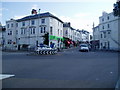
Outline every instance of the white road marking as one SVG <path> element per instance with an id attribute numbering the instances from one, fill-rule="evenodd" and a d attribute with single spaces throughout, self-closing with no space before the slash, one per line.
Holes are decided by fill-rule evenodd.
<path id="1" fill-rule="evenodd" d="M 8 78 L 15 76 L 16 75 L 4 74 L 0 74 L 0 80 Z"/>

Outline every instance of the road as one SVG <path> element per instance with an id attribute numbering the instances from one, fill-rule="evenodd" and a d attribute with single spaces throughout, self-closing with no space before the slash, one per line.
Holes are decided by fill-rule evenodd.
<path id="1" fill-rule="evenodd" d="M 115 52 L 109 52 L 101 51 L 91 52 L 93 51 L 87 52 L 78 52 L 79 48 L 70 48 L 72 49 L 65 50 L 62 52 L 57 53 L 59 54 L 53 55 L 29 55 L 25 52 L 10 52 L 12 53 L 7 52 L 3 52 L 3 57 L 2 66 L 3 74 L 11 74 L 15 75 L 14 77 L 6 79 L 3 80 L 3 88 L 114 88 L 118 79 L 118 56 L 119 54 Z"/>

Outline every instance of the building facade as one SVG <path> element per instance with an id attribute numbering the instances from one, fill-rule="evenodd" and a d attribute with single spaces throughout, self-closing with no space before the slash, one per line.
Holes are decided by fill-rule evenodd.
<path id="1" fill-rule="evenodd" d="M 94 27 L 93 25 L 93 38 L 91 42 L 89 43 L 91 43 L 91 47 L 94 49 L 99 49 L 100 47 L 100 36 L 99 32 L 100 34 L 99 27 L 99 26 Z"/>
<path id="2" fill-rule="evenodd" d="M 100 42 L 100 49 L 113 50 L 120 50 L 120 44 L 119 37 L 120 33 L 119 29 L 120 23 L 119 24 L 120 20 L 120 19 L 119 17 L 115 17 L 113 14 L 113 13 L 114 12 L 110 13 L 103 12 L 102 16 L 100 17 L 99 18 L 99 24 L 98 26 L 93 28 L 93 34 L 94 40 L 99 40 Z"/>
<path id="3" fill-rule="evenodd" d="M 64 23 L 63 26 L 63 36 L 65 40 L 72 41 L 72 43 L 75 47 L 76 45 L 77 44 L 81 41 L 82 41 L 82 34 L 79 29 L 75 30 L 77 29 L 72 28 L 70 22 L 66 23 Z"/>
<path id="4" fill-rule="evenodd" d="M 61 20 L 55 16 L 48 12 L 46 13 L 37 14 L 33 15 L 27 16 L 17 20 L 12 20 L 14 19 L 7 21 L 6 22 L 6 47 L 9 49 L 18 49 L 18 50 L 22 48 L 22 49 L 26 48 L 30 48 L 34 47 L 33 48 L 39 44 L 44 43 L 45 40 L 44 35 L 47 34 L 48 34 L 48 45 L 50 45 L 50 42 L 54 43 L 57 48 L 61 48 L 62 47 L 63 31 L 63 24 L 62 20 Z"/>
<path id="5" fill-rule="evenodd" d="M 5 47 L 5 35 L 6 37 L 5 33 L 6 35 L 6 30 L 5 26 L 2 26 L 1 22 L 0 24 L 0 50 L 3 50 Z"/>
<path id="6" fill-rule="evenodd" d="M 32 10 L 32 15 L 27 16 L 20 19 L 14 20 L 16 19 L 11 19 L 8 21 L 6 21 L 6 31 L 4 36 L 5 40 L 5 49 L 16 50 L 26 50 L 30 49 L 34 50 L 35 48 L 41 44 L 45 44 L 50 46 L 51 43 L 54 43 L 54 46 L 59 49 L 60 49 L 66 46 L 66 43 L 66 42 L 70 45 L 67 45 L 68 46 L 72 45 L 77 46 L 79 43 L 80 42 L 85 40 L 85 41 L 89 41 L 89 32 L 88 32 L 84 30 L 77 30 L 71 27 L 70 22 L 69 23 L 65 23 L 57 17 L 48 12 L 44 13 L 37 14 L 36 10 Z M 83 39 L 84 37 L 84 40 Z"/>
<path id="7" fill-rule="evenodd" d="M 89 32 L 85 30 L 82 30 L 80 31 L 82 35 L 82 42 L 89 42 L 90 41 L 89 38 Z"/>

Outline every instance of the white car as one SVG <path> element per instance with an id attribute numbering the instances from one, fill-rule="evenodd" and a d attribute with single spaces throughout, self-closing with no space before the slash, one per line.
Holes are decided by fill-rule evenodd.
<path id="1" fill-rule="evenodd" d="M 87 51 L 88 53 L 89 49 L 89 48 L 87 44 L 80 44 L 80 48 L 79 51 Z"/>

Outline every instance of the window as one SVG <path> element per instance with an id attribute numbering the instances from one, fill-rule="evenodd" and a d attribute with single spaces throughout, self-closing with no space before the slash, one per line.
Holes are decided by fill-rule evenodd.
<path id="1" fill-rule="evenodd" d="M 25 22 L 22 22 L 22 26 L 25 26 Z"/>
<path id="2" fill-rule="evenodd" d="M 109 16 L 107 18 L 109 21 Z"/>
<path id="3" fill-rule="evenodd" d="M 102 28 L 104 29 L 104 25 Z"/>
<path id="4" fill-rule="evenodd" d="M 30 31 L 32 35 L 32 27 L 30 30 Z"/>
<path id="5" fill-rule="evenodd" d="M 52 36 L 53 32 L 53 27 L 50 27 L 50 33 Z"/>
<path id="6" fill-rule="evenodd" d="M 41 23 L 45 23 L 45 19 L 41 19 Z"/>
<path id="7" fill-rule="evenodd" d="M 9 24 L 7 24 L 7 28 L 9 28 Z"/>
<path id="8" fill-rule="evenodd" d="M 12 22 L 11 27 L 13 27 L 13 23 Z"/>
<path id="9" fill-rule="evenodd" d="M 12 31 L 10 31 L 9 35 L 12 35 Z"/>
<path id="10" fill-rule="evenodd" d="M 8 35 L 12 35 L 12 31 L 10 31 L 9 30 Z"/>
<path id="11" fill-rule="evenodd" d="M 41 33 L 43 33 L 43 27 L 41 27 Z"/>
<path id="12" fill-rule="evenodd" d="M 21 34 L 25 34 L 26 33 L 26 29 L 24 28 L 25 29 L 21 29 Z"/>
<path id="13" fill-rule="evenodd" d="M 35 34 L 35 28 L 33 28 L 33 34 Z"/>
<path id="14" fill-rule="evenodd" d="M 61 33 L 61 37 L 62 35 L 62 29 L 60 33 Z"/>
<path id="15" fill-rule="evenodd" d="M 68 30 L 66 30 L 65 34 L 68 34 Z"/>
<path id="16" fill-rule="evenodd" d="M 110 28 L 110 25 L 108 23 L 108 28 Z"/>
<path id="17" fill-rule="evenodd" d="M 102 21 L 104 21 L 104 18 L 102 18 Z"/>
<path id="18" fill-rule="evenodd" d="M 59 28 L 58 30 L 58 37 L 59 35 Z"/>
<path id="19" fill-rule="evenodd" d="M 105 44 L 104 48 L 106 48 L 107 44 L 107 42 L 104 42 L 104 46 Z"/>
<path id="20" fill-rule="evenodd" d="M 35 23 L 35 21 L 33 19 L 31 22 L 31 25 L 34 25 Z"/>
<path id="21" fill-rule="evenodd" d="M 76 36 L 76 31 L 75 34 Z"/>
<path id="22" fill-rule="evenodd" d="M 30 31 L 31 34 L 35 34 L 35 27 L 33 28 L 31 28 Z"/>
<path id="23" fill-rule="evenodd" d="M 102 39 L 102 35 L 101 33 L 101 37 Z"/>
<path id="24" fill-rule="evenodd" d="M 16 27 L 18 27 L 18 23 L 16 23 Z"/>
<path id="25" fill-rule="evenodd" d="M 8 44 L 12 44 L 12 40 L 8 40 Z"/>
<path id="26" fill-rule="evenodd" d="M 46 27 L 44 27 L 44 34 L 46 31 Z"/>
<path id="27" fill-rule="evenodd" d="M 102 49 L 103 45 L 101 42 L 101 47 Z"/>
<path id="28" fill-rule="evenodd" d="M 107 33 L 110 34 L 110 31 Z"/>
<path id="29" fill-rule="evenodd" d="M 18 30 L 16 30 L 16 34 L 18 34 Z"/>
<path id="30" fill-rule="evenodd" d="M 104 32 L 104 38 L 106 38 L 106 32 Z"/>
<path id="31" fill-rule="evenodd" d="M 21 29 L 21 34 L 23 34 L 23 29 Z"/>

